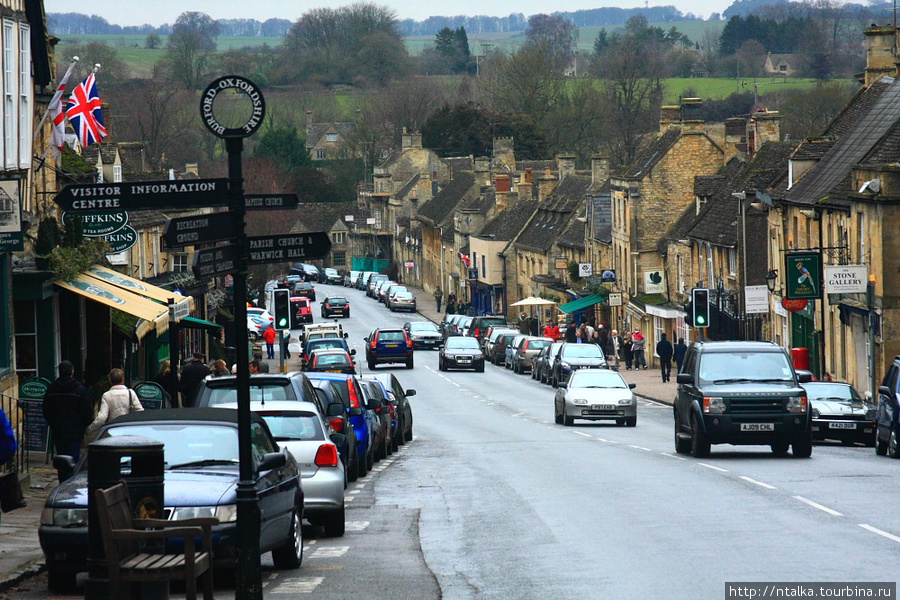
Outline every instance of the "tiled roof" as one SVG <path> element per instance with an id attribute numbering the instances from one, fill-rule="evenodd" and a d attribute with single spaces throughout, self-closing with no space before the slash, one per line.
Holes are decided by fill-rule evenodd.
<path id="1" fill-rule="evenodd" d="M 96 145 L 94 146 L 82 147 L 81 154 L 82 158 L 88 163 L 92 165 L 98 164 L 100 153 L 99 149 Z"/>
<path id="2" fill-rule="evenodd" d="M 548 168 L 552 173 L 557 170 L 558 166 L 555 160 L 524 160 L 520 161 L 516 161 L 516 172 L 524 172 L 527 168 L 531 168 L 534 174 L 543 174 Z"/>
<path id="3" fill-rule="evenodd" d="M 508 241 L 515 238 L 535 212 L 539 205 L 538 201 L 530 199 L 526 200 L 520 200 L 502 211 L 493 219 L 487 223 L 478 234 L 477 237 L 490 238 L 500 241 Z"/>
<path id="4" fill-rule="evenodd" d="M 861 116 L 867 114 L 872 107 L 891 86 L 893 82 L 893 78 L 883 77 L 867 88 L 861 88 L 857 93 L 832 120 L 823 135 L 828 136 L 839 137 L 847 133 Z"/>
<path id="5" fill-rule="evenodd" d="M 455 174 L 463 171 L 474 171 L 474 158 L 470 155 L 463 157 L 451 157 L 440 159 L 450 168 L 452 176 L 455 176 Z"/>
<path id="6" fill-rule="evenodd" d="M 322 202 L 318 203 L 301 203 L 295 211 L 290 211 L 290 218 L 297 218 L 291 230 L 293 232 L 318 231 L 327 231 L 331 229 L 337 220 L 343 220 L 345 215 L 355 215 L 355 221 L 365 223 L 366 215 L 362 215 L 358 206 L 355 202 Z"/>
<path id="7" fill-rule="evenodd" d="M 438 194 L 419 208 L 418 215 L 427 219 L 436 225 L 440 224 L 460 203 L 472 194 L 477 194 L 478 190 L 474 185 L 475 181 L 474 173 L 469 172 L 460 172 L 442 188 Z"/>
<path id="8" fill-rule="evenodd" d="M 710 176 L 695 176 L 694 181 L 694 195 L 701 197 L 708 197 L 714 194 L 726 179 L 723 175 L 717 175 Z"/>
<path id="9" fill-rule="evenodd" d="M 307 130 L 306 144 L 307 148 L 312 148 L 324 137 L 326 133 L 332 132 L 338 134 L 339 138 L 346 138 L 355 131 L 356 124 L 353 122 L 338 122 L 334 123 L 312 123 Z"/>
<path id="10" fill-rule="evenodd" d="M 164 181 L 169 180 L 169 173 L 166 171 L 159 171 L 155 172 L 127 172 L 123 173 L 123 180 L 128 182 L 143 181 Z"/>
<path id="11" fill-rule="evenodd" d="M 798 161 L 803 160 L 819 160 L 832 148 L 836 141 L 834 138 L 828 138 L 826 139 L 810 139 L 803 142 L 794 153 L 791 158 Z"/>
<path id="12" fill-rule="evenodd" d="M 104 164 L 110 165 L 115 162 L 117 152 L 117 148 L 115 144 L 111 143 L 102 143 L 99 147 L 101 157 Z"/>
<path id="13" fill-rule="evenodd" d="M 168 217 L 162 212 L 154 210 L 139 210 L 137 211 L 129 211 L 128 216 L 128 224 L 137 230 L 164 224 Z"/>
<path id="14" fill-rule="evenodd" d="M 871 151 L 860 162 L 864 164 L 896 164 L 900 158 L 900 121 L 896 121 L 890 128 L 887 133 Z"/>
<path id="15" fill-rule="evenodd" d="M 611 193 L 608 184 L 598 192 L 594 193 L 592 198 L 589 199 L 589 206 L 593 206 L 593 230 L 594 240 L 609 245 L 612 241 L 612 220 Z"/>
<path id="16" fill-rule="evenodd" d="M 578 217 L 570 219 L 569 224 L 563 231 L 557 240 L 558 245 L 581 249 L 585 249 L 585 235 L 586 223 Z"/>
<path id="17" fill-rule="evenodd" d="M 586 193 L 591 182 L 589 178 L 573 176 L 565 176 L 550 196 L 540 203 L 537 215 L 525 229 L 517 240 L 517 244 L 536 249 L 541 252 L 547 252 L 560 238 L 573 218 L 579 216 L 576 212 L 580 210 L 586 199 Z"/>
<path id="18" fill-rule="evenodd" d="M 671 149 L 681 136 L 681 130 L 676 127 L 669 127 L 666 131 L 653 142 L 628 168 L 624 174 L 625 178 L 640 178 L 646 176 L 659 160 Z"/>
<path id="19" fill-rule="evenodd" d="M 417 173 L 394 195 L 398 198 L 404 198 L 414 189 L 416 185 L 419 181 L 421 177 L 421 175 Z"/>
<path id="20" fill-rule="evenodd" d="M 900 118 L 900 80 L 890 80 L 890 85 L 884 88 L 875 101 L 870 103 L 867 111 L 856 119 L 852 125 L 812 169 L 789 190 L 786 199 L 789 202 L 808 205 L 818 204 L 819 200 L 829 196 L 829 192 L 848 176 L 852 166 L 859 163 L 882 139 Z M 868 95 L 856 96 L 855 101 L 861 101 Z M 885 83 L 888 78 L 883 78 L 877 83 Z M 844 110 L 848 113 L 856 111 Z"/>
<path id="21" fill-rule="evenodd" d="M 459 208 L 470 213 L 486 214 L 496 205 L 496 192 L 494 187 L 490 186 L 486 186 L 477 195 L 473 195 L 460 204 Z"/>

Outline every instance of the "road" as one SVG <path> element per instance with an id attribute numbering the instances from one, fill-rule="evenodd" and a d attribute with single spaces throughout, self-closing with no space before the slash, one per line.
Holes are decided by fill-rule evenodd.
<path id="1" fill-rule="evenodd" d="M 322 538 L 313 528 L 308 532 L 303 567 L 295 572 L 264 571 L 266 597 L 295 596 L 342 600 L 365 592 L 366 597 L 460 600 L 651 599 L 656 598 L 725 599 L 725 582 L 896 581 L 900 549 L 900 515 L 894 508 L 900 463 L 875 455 L 872 448 L 816 445 L 811 459 L 776 458 L 766 447 L 714 446 L 711 458 L 700 460 L 674 454 L 672 408 L 655 402 L 640 401 L 637 428 L 579 422 L 572 428 L 553 424 L 552 388 L 490 364 L 485 373 L 437 371 L 437 352 L 417 351 L 415 370 L 385 366 L 417 394 L 410 399 L 415 414 L 415 440 L 348 489 L 348 531 L 342 538 Z M 354 315 L 344 324 L 365 372 L 363 338 L 374 326 L 400 326 L 410 317 L 393 314 L 358 292 L 317 284 L 319 299 L 329 292 L 347 292 Z M 14 598 L 46 598 L 39 578 Z M 221 589 L 215 597 L 234 598 L 233 590 Z"/>

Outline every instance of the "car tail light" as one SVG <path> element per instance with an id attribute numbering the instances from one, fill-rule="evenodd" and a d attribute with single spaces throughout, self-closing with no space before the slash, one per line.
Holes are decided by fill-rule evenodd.
<path id="1" fill-rule="evenodd" d="M 323 444 L 318 448 L 315 459 L 315 465 L 319 467 L 337 467 L 339 459 L 339 455 L 336 447 L 332 444 Z"/>
<path id="2" fill-rule="evenodd" d="M 375 336 L 370 344 L 370 348 L 371 350 L 375 350 L 376 348 L 378 335 L 376 333 L 376 336 Z"/>
<path id="3" fill-rule="evenodd" d="M 338 433 L 342 432 L 344 428 L 344 423 L 342 417 L 329 417 L 328 419 L 329 423 L 334 431 Z"/>
<path id="4" fill-rule="evenodd" d="M 355 387 L 353 378 L 348 376 L 347 380 L 348 388 L 348 393 L 350 401 L 350 406 L 353 408 L 358 408 L 360 405 L 359 398 Z"/>
<path id="5" fill-rule="evenodd" d="M 474 336 L 477 337 L 478 337 L 480 333 L 480 329 L 478 328 L 476 328 L 474 332 Z"/>
<path id="6" fill-rule="evenodd" d="M 527 349 L 529 345 L 529 341 L 527 339 L 524 343 L 522 348 L 523 352 Z"/>
<path id="7" fill-rule="evenodd" d="M 406 340 L 406 343 L 407 347 L 411 349 L 413 346 L 412 341 L 405 331 L 404 332 L 404 336 Z"/>
<path id="8" fill-rule="evenodd" d="M 396 419 L 397 415 L 396 411 L 396 407 L 392 404 L 390 404 L 390 414 L 392 419 Z"/>

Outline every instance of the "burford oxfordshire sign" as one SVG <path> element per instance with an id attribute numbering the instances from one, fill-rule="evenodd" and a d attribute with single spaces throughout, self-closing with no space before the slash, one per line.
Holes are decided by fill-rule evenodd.
<path id="1" fill-rule="evenodd" d="M 866 293 L 868 277 L 866 265 L 834 265 L 836 266 L 825 266 L 825 291 L 829 294 L 860 293 Z"/>

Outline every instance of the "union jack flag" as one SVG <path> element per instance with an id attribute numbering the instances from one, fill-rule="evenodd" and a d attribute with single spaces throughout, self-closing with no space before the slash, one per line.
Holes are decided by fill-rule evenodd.
<path id="1" fill-rule="evenodd" d="M 99 96 L 94 72 L 89 77 L 73 90 L 66 107 L 66 115 L 71 123 L 83 146 L 88 146 L 95 143 L 99 143 L 108 134 L 103 122 L 101 110 L 101 100 Z"/>

